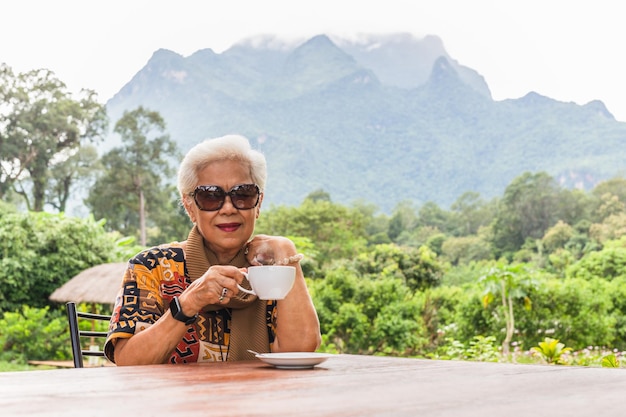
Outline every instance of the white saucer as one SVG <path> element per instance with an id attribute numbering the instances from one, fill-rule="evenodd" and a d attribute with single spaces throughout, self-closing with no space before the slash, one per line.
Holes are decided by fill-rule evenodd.
<path id="1" fill-rule="evenodd" d="M 309 369 L 323 362 L 333 355 L 332 354 L 309 352 L 285 352 L 281 353 L 265 353 L 254 355 L 259 359 L 280 369 Z"/>

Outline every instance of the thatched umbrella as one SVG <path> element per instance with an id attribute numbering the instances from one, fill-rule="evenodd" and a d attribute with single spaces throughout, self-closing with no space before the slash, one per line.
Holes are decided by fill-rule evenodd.
<path id="1" fill-rule="evenodd" d="M 106 304 L 112 306 L 122 283 L 123 275 L 128 263 L 122 262 L 120 263 L 113 263 L 101 264 L 87 269 L 72 278 L 63 285 L 55 290 L 49 297 L 50 300 L 56 302 L 67 302 L 72 301 L 78 303 L 91 303 L 91 313 L 97 313 L 96 308 L 96 304 Z M 96 320 L 91 320 L 91 330 L 96 332 Z M 90 343 L 90 347 L 96 343 L 92 336 Z M 95 359 L 90 357 L 90 360 Z"/>
<path id="2" fill-rule="evenodd" d="M 57 302 L 66 302 L 73 301 L 77 303 L 87 303 L 114 304 L 116 296 L 121 285 L 124 272 L 127 267 L 127 263 L 122 262 L 120 263 L 110 263 L 98 265 L 85 270 L 81 272 L 56 290 L 50 295 L 49 300 Z"/>

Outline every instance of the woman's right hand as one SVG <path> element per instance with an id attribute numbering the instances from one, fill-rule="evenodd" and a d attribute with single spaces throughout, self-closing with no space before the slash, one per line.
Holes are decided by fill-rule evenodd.
<path id="1" fill-rule="evenodd" d="M 237 285 L 243 281 L 244 275 L 237 267 L 229 265 L 213 265 L 202 276 L 191 283 L 179 297 L 180 304 L 185 315 L 192 316 L 199 312 L 205 306 L 211 304 L 219 305 L 228 303 L 230 299 L 239 292 Z M 226 290 L 223 295 L 224 288 Z"/>
<path id="2" fill-rule="evenodd" d="M 136 333 L 133 337 L 126 339 L 119 339 L 115 345 L 115 351 L 116 365 L 133 365 L 159 363 L 165 363 L 187 330 L 188 326 L 170 317 L 170 320 L 158 320 L 153 325 L 142 331 Z M 184 315 L 191 317 L 200 312 L 203 307 L 210 304 L 226 304 L 232 296 L 238 293 L 237 284 L 243 281 L 244 275 L 237 267 L 226 265 L 215 265 L 210 268 L 199 278 L 190 284 L 178 297 Z M 224 288 L 228 290 L 220 303 L 220 297 Z"/>

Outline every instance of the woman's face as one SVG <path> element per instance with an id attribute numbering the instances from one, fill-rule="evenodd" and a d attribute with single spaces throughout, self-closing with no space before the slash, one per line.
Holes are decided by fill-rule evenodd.
<path id="1" fill-rule="evenodd" d="M 233 253 L 239 251 L 251 236 L 254 230 L 256 218 L 258 217 L 263 195 L 261 195 L 258 205 L 254 209 L 240 210 L 233 206 L 231 199 L 227 196 L 223 205 L 218 211 L 203 211 L 199 209 L 191 197 L 184 199 L 186 208 L 191 219 L 197 226 L 209 247 L 216 255 Z M 227 192 L 236 185 L 253 183 L 248 166 L 238 161 L 225 160 L 212 163 L 198 173 L 198 185 L 217 185 Z"/>

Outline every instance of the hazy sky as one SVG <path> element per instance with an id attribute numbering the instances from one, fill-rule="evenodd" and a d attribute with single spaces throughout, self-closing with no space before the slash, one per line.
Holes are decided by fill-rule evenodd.
<path id="1" fill-rule="evenodd" d="M 73 90 L 89 88 L 97 91 L 102 102 L 110 98 L 143 67 L 156 49 L 167 48 L 186 57 L 199 49 L 210 48 L 219 53 L 244 38 L 261 34 L 271 34 L 292 38 L 308 37 L 323 33 L 349 36 L 365 33 L 409 32 L 419 37 L 429 34 L 440 36 L 450 57 L 482 74 L 496 100 L 521 97 L 531 91 L 562 101 L 584 104 L 595 99 L 602 100 L 619 121 L 626 121 L 626 60 L 623 56 L 626 40 L 626 26 L 619 0 L 526 0 L 522 1 L 456 0 L 228 0 L 224 1 L 204 0 L 3 0 L 0 4 L 0 60 L 20 72 L 38 68 L 50 69 Z"/>

